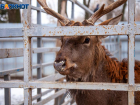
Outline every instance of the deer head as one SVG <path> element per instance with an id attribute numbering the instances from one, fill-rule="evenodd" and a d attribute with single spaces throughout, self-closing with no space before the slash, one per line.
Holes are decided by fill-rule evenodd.
<path id="1" fill-rule="evenodd" d="M 61 39 L 62 45 L 60 50 L 57 54 L 56 59 L 54 63 L 54 67 L 60 74 L 75 78 L 76 79 L 81 78 L 90 72 L 91 72 L 91 68 L 97 68 L 97 67 L 102 60 L 101 58 L 103 57 L 105 53 L 100 43 L 102 43 L 99 41 L 103 38 L 108 37 L 106 36 L 76 36 L 70 37 L 64 36 L 66 37 L 61 37 Z M 37 0 L 47 13 L 57 18 L 63 27 L 64 26 L 93 26 L 96 21 L 102 16 L 105 14 L 109 13 L 109 12 L 118 7 L 127 1 L 128 0 L 118 0 L 107 7 L 105 9 L 105 5 L 103 4 L 101 8 L 97 11 L 87 20 L 85 20 L 81 23 L 82 22 L 77 22 L 71 21 L 57 13 L 48 7 L 46 3 L 46 0 Z M 121 19 L 122 15 L 120 15 L 118 16 L 105 21 L 98 25 L 116 25 Z"/>

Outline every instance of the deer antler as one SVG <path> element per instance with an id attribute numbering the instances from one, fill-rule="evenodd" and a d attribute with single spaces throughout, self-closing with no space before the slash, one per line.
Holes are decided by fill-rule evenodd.
<path id="1" fill-rule="evenodd" d="M 46 2 L 46 0 L 37 0 L 38 2 L 43 8 L 47 13 L 57 18 L 61 23 L 61 24 L 65 24 L 65 25 L 70 22 L 70 20 L 64 17 L 58 13 L 53 10 L 49 8 Z"/>
<path id="2" fill-rule="evenodd" d="M 96 12 L 87 20 L 86 19 L 86 23 L 93 24 L 93 26 L 95 22 L 102 16 L 108 13 L 114 9 L 125 3 L 127 0 L 117 0 L 117 1 L 109 5 L 108 7 L 104 8 L 105 4 L 103 4 L 101 8 Z"/>

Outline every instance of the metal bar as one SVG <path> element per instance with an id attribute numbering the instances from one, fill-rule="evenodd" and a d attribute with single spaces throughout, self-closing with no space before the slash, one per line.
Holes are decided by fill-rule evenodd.
<path id="1" fill-rule="evenodd" d="M 3 89 L 5 90 L 5 105 L 11 105 L 11 90 L 12 89 L 8 88 Z M 4 81 L 10 81 L 10 75 L 5 75 L 4 77 Z"/>
<path id="2" fill-rule="evenodd" d="M 135 15 L 135 0 L 128 0 L 128 20 L 129 26 L 128 31 L 129 29 L 128 43 L 128 47 L 129 45 L 128 50 L 128 72 L 129 70 L 128 75 L 128 82 L 131 87 L 130 88 L 134 86 L 135 83 L 134 78 L 134 67 L 135 63 L 134 59 L 135 60 L 134 56 L 135 54 L 134 55 L 135 51 L 135 32 L 134 34 L 135 29 L 134 27 L 135 21 L 134 23 Z M 128 103 L 129 105 L 133 105 L 135 103 L 134 100 L 134 91 L 129 91 L 128 94 Z"/>
<path id="3" fill-rule="evenodd" d="M 71 19 L 74 19 L 74 2 L 72 2 L 72 6 L 71 13 Z"/>
<path id="4" fill-rule="evenodd" d="M 14 48 L 12 49 L 0 49 L 0 58 L 5 58 L 18 57 L 23 56 L 23 48 Z"/>
<path id="5" fill-rule="evenodd" d="M 131 26 L 127 25 L 109 25 L 103 26 L 105 25 L 97 26 L 74 26 L 70 27 L 72 26 L 62 27 L 57 27 L 53 28 L 55 27 L 38 26 L 35 25 L 29 29 L 31 30 L 27 32 L 29 32 L 29 36 L 43 37 L 48 36 L 50 38 L 56 38 L 58 36 L 71 36 L 75 35 L 75 36 L 92 35 L 125 35 L 129 34 L 128 29 Z M 16 28 L 10 29 L 12 28 L 8 28 L 2 29 L 1 27 L 0 31 L 1 35 L 0 38 L 9 37 L 15 37 L 20 36 L 18 37 L 23 37 L 22 28 Z M 139 25 L 135 25 L 135 29 L 134 34 L 139 35 L 140 35 L 140 27 Z"/>
<path id="6" fill-rule="evenodd" d="M 56 52 L 60 50 L 60 47 L 51 48 L 47 48 L 41 47 L 43 48 L 35 48 L 33 49 L 33 53 L 37 53 L 50 52 Z"/>
<path id="7" fill-rule="evenodd" d="M 53 62 L 49 62 L 51 63 L 42 63 L 42 66 L 48 66 L 53 64 Z"/>
<path id="8" fill-rule="evenodd" d="M 68 105 L 72 100 L 73 99 L 69 99 L 69 100 L 63 103 L 62 105 Z"/>
<path id="9" fill-rule="evenodd" d="M 41 93 L 34 96 L 33 96 L 32 100 L 35 100 L 45 95 L 54 90 L 55 89 L 50 89 L 46 91 Z"/>
<path id="10" fill-rule="evenodd" d="M 45 99 L 35 104 L 32 105 L 42 105 L 57 97 L 65 93 L 66 91 L 66 89 L 63 89 L 57 92 Z"/>
<path id="11" fill-rule="evenodd" d="M 76 4 L 87 12 L 92 15 L 93 14 L 95 13 L 92 11 L 87 7 L 79 2 L 80 1 L 74 0 L 68 0 Z M 100 18 L 99 20 L 102 22 L 103 22 Z"/>
<path id="12" fill-rule="evenodd" d="M 32 97 L 32 101 L 33 101 L 45 95 L 54 90 L 55 89 L 50 89 L 46 91 L 41 93 L 42 94 L 38 94 Z M 21 102 L 20 105 L 24 105 L 24 102 Z"/>
<path id="13" fill-rule="evenodd" d="M 4 77 L 2 76 L 7 75 L 15 73 L 24 71 L 24 68 L 17 68 L 9 70 L 5 70 L 1 72 L 0 73 L 0 77 Z"/>
<path id="14" fill-rule="evenodd" d="M 23 12 L 23 19 L 24 35 L 24 82 L 27 83 L 32 79 L 32 71 L 31 66 L 32 62 L 30 61 L 32 61 L 31 56 L 31 38 L 27 36 L 29 35 L 28 31 L 31 25 L 31 1 L 29 0 L 23 0 L 24 5 L 25 4 L 29 4 L 29 5 L 28 9 L 24 9 Z M 25 85 L 24 90 L 24 105 L 32 105 L 32 90 L 31 88 L 27 88 Z"/>
<path id="15" fill-rule="evenodd" d="M 0 73 L 0 77 L 3 77 L 5 75 L 11 74 L 24 71 L 24 68 L 16 68 L 9 70 L 5 70 L 1 72 Z M 45 66 L 52 65 L 54 63 L 52 62 L 50 63 L 42 63 L 42 65 L 41 64 L 37 64 L 32 66 L 32 69 L 39 68 L 40 68 L 40 66 Z"/>
<path id="16" fill-rule="evenodd" d="M 37 79 L 43 78 L 42 77 L 42 68 L 40 65 L 40 68 L 37 68 Z M 41 12 L 39 11 L 37 11 L 37 24 L 41 24 Z M 37 56 L 37 63 L 40 64 L 42 63 L 42 53 L 38 53 Z M 37 38 L 37 47 L 42 47 L 42 39 L 41 38 Z M 37 94 L 41 94 L 41 88 L 38 88 L 37 90 Z M 41 101 L 41 97 L 37 99 L 37 102 Z M 37 7 L 40 7 L 40 5 L 37 1 Z"/>
<path id="17" fill-rule="evenodd" d="M 0 60 L 2 58 L 6 58 L 19 57 L 23 56 L 23 48 L 14 48 L 10 49 L 0 49 Z M 31 51 L 34 53 L 38 53 L 47 52 L 55 52 L 60 50 L 60 47 L 56 47 L 54 48 L 35 48 Z"/>
<path id="18" fill-rule="evenodd" d="M 132 88 L 131 84 L 129 87 L 129 84 L 125 83 L 100 83 L 84 82 L 73 82 L 75 83 L 64 82 L 60 83 L 62 82 L 55 82 L 39 81 L 31 81 L 27 83 L 26 82 L 14 81 L 1 81 L 0 83 L 0 87 L 3 88 L 11 87 L 12 88 L 24 88 L 22 87 L 31 88 L 42 88 L 46 89 L 53 88 L 71 89 L 77 89 L 92 90 L 112 90 L 127 91 L 140 91 L 140 84 L 135 84 Z"/>
<path id="19" fill-rule="evenodd" d="M 34 36 L 38 37 L 40 36 L 45 37 L 43 36 L 48 36 L 52 38 L 57 38 L 54 36 L 66 36 L 64 35 L 68 36 L 79 35 L 79 36 L 86 35 L 124 35 L 128 34 L 128 29 L 129 25 L 105 25 L 107 26 L 101 25 L 103 26 L 76 26 L 68 27 L 70 26 L 64 27 L 54 27 L 56 28 L 51 27 L 47 27 L 41 26 L 31 27 L 31 34 L 28 36 Z M 23 37 L 23 35 L 22 28 L 0 28 L 0 34 L 1 32 L 0 38 L 13 37 Z M 140 35 L 140 25 L 137 25 L 133 28 L 135 28 L 134 34 L 139 35 Z M 54 37 L 51 37 L 52 36 Z"/>
<path id="20" fill-rule="evenodd" d="M 105 25 L 107 26 L 101 25 L 101 26 L 99 25 L 97 26 L 75 26 L 59 27 L 54 27 L 56 28 L 48 27 L 43 27 L 37 26 L 31 27 L 29 32 L 29 36 L 36 37 L 42 36 L 43 37 L 47 36 L 49 37 L 53 36 L 51 37 L 58 36 L 74 36 L 72 35 L 76 36 L 91 35 L 124 35 L 128 34 L 128 30 L 129 24 L 128 26 L 126 25 Z"/>
<path id="21" fill-rule="evenodd" d="M 23 38 L 0 38 L 0 42 L 10 42 L 8 41 L 13 42 L 22 42 L 23 40 Z M 43 41 L 47 42 L 45 41 L 50 42 L 55 42 L 57 40 L 53 38 L 53 39 L 52 39 L 45 38 L 41 40 Z M 34 42 L 37 42 L 37 39 L 34 39 Z M 2 48 L 3 48 L 3 47 L 2 46 Z"/>
<path id="22" fill-rule="evenodd" d="M 119 52 L 119 50 L 117 50 L 110 53 L 112 54 L 113 55 Z"/>
<path id="23" fill-rule="evenodd" d="M 22 28 L 0 28 L 0 34 L 1 32 L 0 38 L 13 37 L 23 37 L 23 35 Z"/>
<path id="24" fill-rule="evenodd" d="M 2 59 L 2 72 L 4 69 L 4 59 Z M 4 42 L 1 43 L 1 48 L 4 48 Z"/>
<path id="25" fill-rule="evenodd" d="M 53 74 L 43 78 L 37 80 L 40 81 L 46 81 L 50 82 L 51 81 L 52 82 L 65 77 L 65 76 L 62 75 L 58 73 L 57 74 Z"/>

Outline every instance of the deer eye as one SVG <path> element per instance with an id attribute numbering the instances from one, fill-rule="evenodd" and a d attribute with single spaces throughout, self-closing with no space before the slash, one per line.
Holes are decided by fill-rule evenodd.
<path id="1" fill-rule="evenodd" d="M 88 44 L 90 40 L 90 38 L 86 38 L 84 42 L 84 44 Z"/>

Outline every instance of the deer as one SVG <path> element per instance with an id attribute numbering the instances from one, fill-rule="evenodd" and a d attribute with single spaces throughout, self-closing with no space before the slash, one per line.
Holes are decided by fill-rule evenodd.
<path id="1" fill-rule="evenodd" d="M 57 54 L 54 62 L 54 66 L 55 70 L 59 72 L 61 74 L 66 76 L 67 83 L 68 82 L 96 82 L 115 83 L 127 83 L 128 81 L 128 60 L 124 59 L 120 62 L 115 58 L 111 58 L 111 53 L 101 44 L 101 40 L 107 37 L 108 36 L 101 35 L 103 36 L 92 36 L 88 35 L 86 36 L 62 36 L 61 39 L 62 44 L 60 49 Z M 128 92 L 124 91 L 120 91 L 100 90 L 83 90 L 71 89 L 69 90 L 71 95 L 75 100 L 77 104 L 78 105 L 128 105 Z M 47 13 L 57 18 L 61 25 L 62 26 L 94 26 L 94 24 L 99 18 L 113 10 L 126 2 L 128 0 L 118 0 L 114 2 L 108 6 L 106 8 L 104 4 L 103 4 L 100 9 L 95 12 L 89 19 L 85 20 L 82 22 L 76 22 L 65 17 L 64 17 L 58 13 L 48 7 L 46 0 L 37 0 L 39 3 Z M 113 18 L 107 20 L 99 24 L 100 25 L 117 25 L 121 19 L 122 15 L 121 13 L 120 15 Z M 135 60 L 135 83 L 140 83 L 140 61 Z M 135 105 L 139 105 L 140 103 L 140 92 L 135 92 Z"/>

